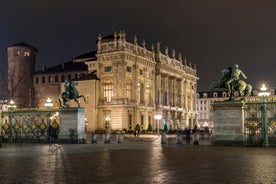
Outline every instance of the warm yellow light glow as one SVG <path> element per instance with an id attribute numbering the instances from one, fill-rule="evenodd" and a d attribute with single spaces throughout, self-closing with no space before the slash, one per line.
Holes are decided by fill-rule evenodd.
<path id="1" fill-rule="evenodd" d="M 46 103 L 43 105 L 46 107 L 52 107 L 53 105 L 52 100 L 49 98 L 47 98 Z"/>
<path id="2" fill-rule="evenodd" d="M 108 116 L 106 116 L 105 120 L 108 121 L 110 121 L 110 117 Z"/>
<path id="3" fill-rule="evenodd" d="M 158 114 L 157 114 L 153 117 L 157 120 L 158 120 L 162 119 L 162 115 Z"/>
<path id="4" fill-rule="evenodd" d="M 14 102 L 12 98 L 11 101 L 9 103 L 8 108 L 16 108 L 15 102 Z"/>
<path id="5" fill-rule="evenodd" d="M 265 97 L 270 95 L 270 92 L 267 91 L 267 87 L 265 85 L 264 83 L 260 89 L 262 91 L 258 93 L 258 96 Z"/>

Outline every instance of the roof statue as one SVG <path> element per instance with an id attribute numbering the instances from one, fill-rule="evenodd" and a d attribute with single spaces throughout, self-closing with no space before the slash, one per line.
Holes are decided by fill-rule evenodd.
<path id="1" fill-rule="evenodd" d="M 226 89 L 228 92 L 229 100 L 234 100 L 232 99 L 239 100 L 243 100 L 244 98 L 245 97 L 250 95 L 252 90 L 252 86 L 249 84 L 240 79 L 240 75 L 241 76 L 245 79 L 247 79 L 246 75 L 240 70 L 238 65 L 237 64 L 233 66 L 235 67 L 228 67 L 221 70 L 221 76 L 220 80 L 213 82 L 211 86 L 210 87 L 210 92 L 211 92 L 215 89 L 219 88 L 222 89 Z M 234 92 L 237 91 L 239 95 L 240 96 L 234 96 Z"/>
<path id="2" fill-rule="evenodd" d="M 85 99 L 84 95 L 79 95 L 79 93 L 77 89 L 76 90 L 76 85 L 78 85 L 78 83 L 73 81 L 68 81 L 66 80 L 64 84 L 64 89 L 65 91 L 58 97 L 59 101 L 60 107 L 66 108 L 70 108 L 69 104 L 68 103 L 69 100 L 74 100 L 78 105 L 79 108 L 80 106 L 78 99 L 80 98 L 83 98 L 84 102 L 86 102 L 86 97 Z"/>

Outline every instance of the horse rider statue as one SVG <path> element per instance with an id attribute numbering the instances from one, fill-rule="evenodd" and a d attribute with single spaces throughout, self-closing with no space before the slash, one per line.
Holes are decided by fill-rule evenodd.
<path id="1" fill-rule="evenodd" d="M 85 99 L 84 95 L 79 95 L 79 93 L 75 86 L 79 84 L 78 83 L 73 81 L 68 81 L 66 80 L 64 84 L 64 88 L 65 92 L 64 92 L 60 95 L 58 99 L 59 99 L 60 107 L 69 108 L 68 100 L 74 100 L 78 105 L 79 108 L 80 106 L 78 99 L 82 97 L 85 103 L 86 101 L 86 97 Z"/>
<path id="2" fill-rule="evenodd" d="M 239 93 L 240 99 L 241 100 L 245 97 L 250 95 L 252 90 L 252 86 L 249 84 L 240 79 L 240 74 L 243 78 L 247 79 L 246 75 L 240 70 L 238 65 L 236 63 L 233 68 L 231 67 L 224 68 L 221 72 L 221 77 L 219 81 L 215 81 L 210 87 L 210 92 L 211 92 L 216 88 L 223 88 L 227 90 L 228 91 L 229 99 L 230 100 L 232 100 L 232 98 L 234 95 L 234 91 L 236 91 Z"/>

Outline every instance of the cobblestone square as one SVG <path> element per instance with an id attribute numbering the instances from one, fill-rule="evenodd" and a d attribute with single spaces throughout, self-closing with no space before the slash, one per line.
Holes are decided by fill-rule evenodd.
<path id="1" fill-rule="evenodd" d="M 174 144 L 162 145 L 158 141 L 150 142 L 131 142 L 125 141 L 120 144 L 113 143 L 107 144 L 100 143 L 96 144 L 64 144 L 60 145 L 36 144 L 2 144 L 0 151 L 0 163 L 1 167 L 0 172 L 1 183 L 10 184 L 28 183 L 41 184 L 50 183 L 73 183 L 101 183 L 114 184 L 131 183 L 136 184 L 167 183 L 189 183 L 193 184 L 202 183 L 206 184 L 217 183 L 259 183 L 276 183 L 276 163 L 275 148 L 239 147 L 225 147 L 205 145 L 187 145 L 183 144 L 179 145 Z"/>

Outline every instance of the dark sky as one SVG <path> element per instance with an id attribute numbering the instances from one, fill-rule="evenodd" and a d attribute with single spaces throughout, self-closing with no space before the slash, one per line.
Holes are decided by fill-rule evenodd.
<path id="1" fill-rule="evenodd" d="M 0 0 L 0 58 L 1 66 L 7 66 L 6 48 L 11 45 L 22 41 L 39 49 L 37 56 L 37 69 L 41 69 L 43 65 L 51 66 L 68 61 L 79 55 L 96 49 L 95 42 L 99 33 L 104 36 L 120 30 L 125 30 L 129 40 L 133 40 L 135 34 L 138 38 L 138 43 L 145 39 L 148 46 L 160 41 L 163 49 L 168 46 L 170 51 L 174 48 L 189 60 L 197 64 L 199 81 L 198 86 L 199 91 L 207 90 L 212 82 L 219 79 L 220 71 L 226 67 L 238 64 L 248 77 L 245 81 L 252 84 L 254 88 L 259 88 L 264 81 L 270 88 L 276 88 L 275 62 L 276 58 L 276 0 L 257 0 L 160 0 L 57 0 Z"/>

